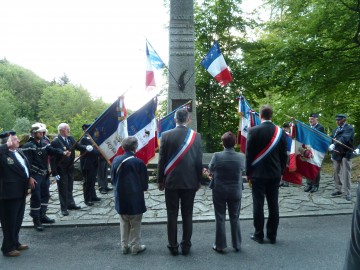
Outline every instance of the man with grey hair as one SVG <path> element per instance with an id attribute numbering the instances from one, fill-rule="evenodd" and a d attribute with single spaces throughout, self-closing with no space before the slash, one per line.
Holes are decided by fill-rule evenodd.
<path id="1" fill-rule="evenodd" d="M 136 137 L 130 136 L 122 140 L 122 147 L 125 152 L 123 155 L 115 157 L 112 164 L 111 175 L 112 182 L 115 187 L 115 208 L 120 216 L 121 248 L 123 254 L 126 254 L 130 251 L 134 255 L 144 251 L 146 246 L 140 244 L 141 224 L 143 214 L 146 210 L 144 195 L 144 191 L 148 190 L 148 176 L 147 169 L 143 161 L 135 156 L 135 152 L 138 146 L 138 141 Z"/>
<path id="2" fill-rule="evenodd" d="M 60 203 L 61 211 L 62 215 L 65 216 L 69 215 L 68 210 L 77 210 L 81 208 L 80 206 L 76 205 L 73 196 L 73 178 L 74 170 L 75 150 L 86 151 L 86 147 L 76 142 L 74 138 L 70 134 L 70 129 L 69 125 L 65 123 L 61 123 L 58 127 L 58 136 L 52 141 L 51 146 L 55 148 L 61 149 L 65 151 L 68 151 L 66 156 L 52 156 L 50 164 L 51 164 L 52 175 L 54 176 L 57 182 Z"/>
<path id="3" fill-rule="evenodd" d="M 200 186 L 202 174 L 202 162 L 201 135 L 186 126 L 190 119 L 187 109 L 178 109 L 175 114 L 176 127 L 174 129 L 164 132 L 161 137 L 158 166 L 158 186 L 161 191 L 165 189 L 165 197 L 167 212 L 168 247 L 172 255 L 178 255 L 177 227 L 177 223 L 179 207 L 179 200 L 181 203 L 181 210 L 183 229 L 181 245 L 183 255 L 187 255 L 190 251 L 191 245 L 193 208 L 195 195 Z"/>

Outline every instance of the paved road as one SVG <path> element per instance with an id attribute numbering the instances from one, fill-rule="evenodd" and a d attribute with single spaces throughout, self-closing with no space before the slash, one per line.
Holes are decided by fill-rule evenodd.
<path id="1" fill-rule="evenodd" d="M 136 255 L 120 255 L 119 241 L 119 226 L 52 227 L 40 233 L 31 228 L 22 228 L 21 233 L 21 241 L 30 245 L 30 249 L 23 252 L 19 258 L 7 258 L 0 255 L 0 269 L 6 270 L 21 269 L 51 270 L 64 269 L 68 270 L 117 269 L 169 269 L 173 270 L 184 269 L 208 269 L 222 269 L 226 270 L 237 269 L 268 269 L 335 270 L 342 269 L 350 231 L 351 215 L 345 215 L 281 218 L 277 245 L 267 243 L 261 245 L 250 240 L 248 236 L 253 230 L 252 220 L 241 220 L 243 240 L 242 251 L 238 253 L 233 252 L 230 247 L 225 255 L 215 253 L 211 248 L 214 238 L 214 222 L 203 222 L 194 224 L 193 247 L 190 255 L 173 257 L 169 255 L 166 246 L 166 224 L 149 224 L 143 225 L 142 235 L 143 242 L 148 248 L 144 253 Z"/>

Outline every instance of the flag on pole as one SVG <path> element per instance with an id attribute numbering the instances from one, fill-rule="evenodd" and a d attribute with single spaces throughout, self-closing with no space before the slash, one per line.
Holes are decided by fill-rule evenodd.
<path id="1" fill-rule="evenodd" d="M 184 108 L 189 109 L 190 103 L 193 101 L 188 101 L 188 102 L 182 105 L 171 112 L 159 120 L 158 125 L 158 137 L 159 141 L 161 138 L 161 134 L 164 132 L 172 129 L 175 128 L 176 124 L 174 120 L 174 118 L 176 111 L 182 108 Z"/>
<path id="2" fill-rule="evenodd" d="M 294 184 L 301 185 L 302 183 L 302 175 L 297 172 L 296 169 L 296 161 L 295 146 L 296 142 L 295 138 L 296 130 L 294 123 L 290 123 L 290 131 L 289 135 L 287 132 L 287 138 L 288 152 L 289 158 L 288 163 L 283 174 L 283 176 L 282 180 L 293 183 Z"/>
<path id="3" fill-rule="evenodd" d="M 127 130 L 119 129 L 119 124 L 125 121 L 126 115 L 126 109 L 124 103 L 124 97 L 119 97 L 114 103 L 101 114 L 87 130 L 87 132 L 92 138 L 99 147 L 101 151 L 105 158 L 111 162 L 116 155 L 118 149 L 121 143 L 122 139 L 128 136 L 127 134 Z"/>
<path id="4" fill-rule="evenodd" d="M 215 79 L 222 87 L 226 86 L 228 83 L 232 81 L 232 77 L 224 58 L 221 52 L 219 45 L 217 41 L 215 41 L 214 44 L 210 50 L 201 62 L 201 64 Z"/>
<path id="5" fill-rule="evenodd" d="M 157 98 L 152 99 L 141 108 L 132 114 L 125 120 L 122 122 L 126 121 L 127 129 L 128 136 L 135 136 L 138 140 L 139 145 L 136 151 L 136 156 L 141 159 L 147 164 L 155 155 L 155 151 L 158 146 L 156 134 L 157 127 L 156 122 L 155 114 L 157 103 Z M 120 155 L 124 153 L 124 151 L 120 145 L 117 150 L 116 155 Z"/>
<path id="6" fill-rule="evenodd" d="M 148 41 L 146 41 L 146 54 L 147 58 L 146 73 L 146 89 L 149 90 L 153 89 L 156 85 L 154 73 L 153 68 L 153 66 L 158 69 L 165 67 L 165 65 L 161 58 L 159 56 Z"/>
<path id="7" fill-rule="evenodd" d="M 296 166 L 296 172 L 297 172 L 308 179 L 313 180 L 316 178 L 320 171 L 321 166 L 322 162 L 330 144 L 331 144 L 332 138 L 321 132 L 297 120 L 296 121 L 296 134 L 295 136 L 296 140 L 295 144 Z"/>
<path id="8" fill-rule="evenodd" d="M 245 98 L 245 97 L 241 95 L 238 99 L 239 99 L 239 104 L 238 111 L 240 115 L 240 119 L 238 133 L 238 143 L 240 146 L 240 151 L 244 153 L 245 153 L 246 149 L 246 142 L 248 130 L 248 128 L 258 125 L 262 122 L 261 121 L 258 113 L 255 112 L 251 107 Z"/>

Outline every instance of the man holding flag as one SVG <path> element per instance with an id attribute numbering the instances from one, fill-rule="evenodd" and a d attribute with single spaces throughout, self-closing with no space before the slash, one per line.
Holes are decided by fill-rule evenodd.
<path id="1" fill-rule="evenodd" d="M 177 223 L 179 207 L 179 201 L 181 201 L 181 211 L 183 227 L 183 234 L 181 244 L 182 254 L 186 255 L 190 252 L 192 231 L 192 219 L 194 200 L 196 192 L 200 186 L 202 174 L 202 164 L 201 135 L 193 130 L 187 127 L 189 120 L 189 112 L 185 109 L 178 109 L 175 114 L 176 127 L 174 129 L 164 132 L 161 137 L 158 166 L 158 186 L 161 191 L 165 189 L 165 197 L 167 212 L 168 247 L 172 255 L 178 255 L 177 227 Z"/>

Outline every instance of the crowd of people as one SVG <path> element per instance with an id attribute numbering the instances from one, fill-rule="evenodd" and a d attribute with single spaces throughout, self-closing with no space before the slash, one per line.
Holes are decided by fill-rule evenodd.
<path id="1" fill-rule="evenodd" d="M 98 181 L 100 193 L 105 194 L 112 188 L 107 187 L 106 174 L 100 152 L 91 137 L 86 134 L 89 124 L 82 125 L 85 135 L 78 142 L 71 136 L 69 124 L 61 123 L 58 127 L 58 134 L 51 143 L 46 136 L 46 126 L 40 122 L 31 126 L 29 139 L 20 149 L 18 139 L 15 132 L 11 131 L 0 134 L 1 143 L 0 148 L 0 218 L 4 237 L 1 250 L 5 256 L 15 257 L 29 247 L 19 242 L 19 232 L 24 214 L 26 193 L 31 187 L 30 212 L 36 230 L 42 231 L 45 223 L 55 223 L 46 214 L 49 197 L 50 173 L 56 180 L 58 188 L 61 212 L 65 216 L 69 215 L 69 210 L 77 210 L 81 207 L 76 205 L 73 196 L 73 182 L 75 150 L 79 150 L 81 168 L 84 179 L 83 184 L 84 203 L 88 206 L 93 206 L 93 202 L 101 199 L 96 195 L 95 182 Z M 231 132 L 227 132 L 222 135 L 221 140 L 224 150 L 213 154 L 209 167 L 212 178 L 210 183 L 215 215 L 215 240 L 213 246 L 214 252 L 223 253 L 227 246 L 225 227 L 226 209 L 228 210 L 231 232 L 231 244 L 235 252 L 240 251 L 242 239 L 239 220 L 243 185 L 242 180 L 244 174 L 252 190 L 254 232 L 250 235 L 250 239 L 261 244 L 267 239 L 271 244 L 276 244 L 279 221 L 279 189 L 283 174 L 289 160 L 288 137 L 287 126 L 279 127 L 272 123 L 273 111 L 271 106 L 265 105 L 260 108 L 260 124 L 248 130 L 245 155 L 235 151 L 235 135 Z M 201 135 L 187 126 L 190 120 L 189 112 L 185 109 L 178 109 L 175 114 L 176 127 L 162 134 L 159 152 L 157 182 L 159 191 L 164 191 L 167 216 L 168 251 L 174 256 L 178 255 L 180 248 L 183 255 L 189 254 L 192 246 L 191 240 L 193 228 L 193 210 L 195 195 L 201 185 L 203 169 L 201 143 Z M 148 188 L 148 175 L 146 165 L 135 154 L 138 144 L 137 138 L 130 136 L 121 141 L 125 154 L 114 158 L 111 170 L 111 179 L 115 189 L 115 208 L 120 217 L 121 249 L 123 254 L 137 254 L 147 250 L 140 240 L 142 216 L 146 209 L 144 193 Z M 339 113 L 335 119 L 338 127 L 331 134 L 332 142 L 329 149 L 333 163 L 335 190 L 331 196 L 342 196 L 351 202 L 351 160 L 355 155 L 359 155 L 360 147 L 354 149 L 354 128 L 346 122 L 347 116 Z M 358 200 L 354 210 L 352 231 L 350 244 L 347 254 L 347 269 L 360 264 L 359 254 L 360 250 L 360 206 Z M 315 179 L 307 179 L 304 191 L 313 193 L 319 191 L 320 171 Z M 324 133 L 324 129 L 318 122 L 319 115 L 313 112 L 309 117 L 310 127 Z M 182 235 L 178 241 L 178 213 L 180 209 L 182 220 Z M 268 206 L 268 218 L 265 226 L 264 208 L 265 198 Z"/>

